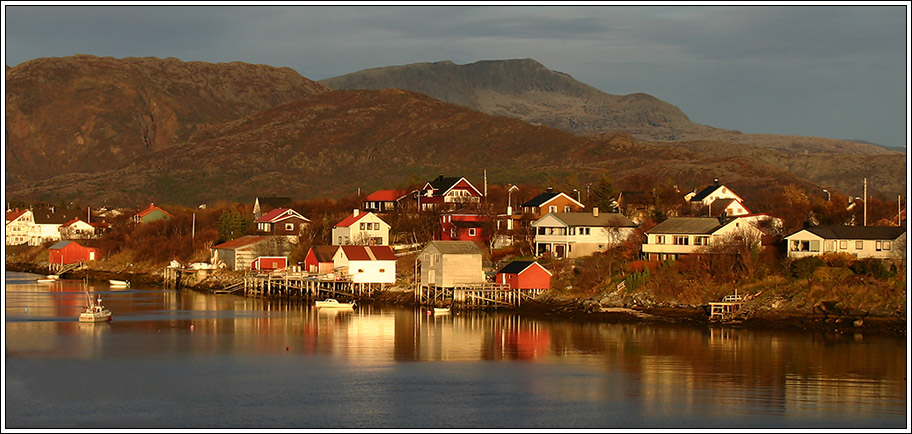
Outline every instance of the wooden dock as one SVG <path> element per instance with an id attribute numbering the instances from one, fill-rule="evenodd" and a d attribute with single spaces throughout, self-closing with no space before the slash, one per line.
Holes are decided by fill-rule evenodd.
<path id="1" fill-rule="evenodd" d="M 545 289 L 511 289 L 505 285 L 490 283 L 467 285 L 447 288 L 432 286 L 418 286 L 415 290 L 415 298 L 419 305 L 428 306 L 452 306 L 457 309 L 500 308 L 516 308 L 520 307 L 522 300 L 535 298 L 542 293 Z"/>
<path id="2" fill-rule="evenodd" d="M 723 298 L 723 300 L 719 302 L 709 302 L 710 310 L 710 320 L 714 320 L 729 321 L 733 320 L 742 308 L 744 304 L 744 300 L 739 295 L 730 295 Z"/>
<path id="3" fill-rule="evenodd" d="M 328 279 L 306 273 L 296 272 L 287 272 L 285 273 L 266 273 L 252 274 L 245 276 L 243 283 L 243 292 L 244 296 L 274 298 L 301 299 L 314 299 L 335 298 L 341 300 L 348 300 L 372 295 L 376 292 L 385 290 L 386 284 L 356 283 L 348 279 Z"/>

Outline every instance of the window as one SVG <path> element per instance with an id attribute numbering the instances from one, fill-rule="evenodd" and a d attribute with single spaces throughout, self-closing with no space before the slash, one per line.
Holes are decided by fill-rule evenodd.
<path id="1" fill-rule="evenodd" d="M 472 237 L 476 236 L 476 228 L 469 228 L 468 233 L 468 235 Z"/>
<path id="2" fill-rule="evenodd" d="M 557 212 L 557 206 L 549 206 L 549 212 Z"/>
<path id="3" fill-rule="evenodd" d="M 295 227 L 293 223 L 286 223 L 285 227 L 286 231 L 294 231 Z"/>
<path id="4" fill-rule="evenodd" d="M 689 237 L 687 236 L 673 236 L 673 244 L 676 245 L 689 245 Z"/>
<path id="5" fill-rule="evenodd" d="M 892 242 L 890 241 L 883 241 L 883 250 L 887 251 L 892 249 Z"/>
<path id="6" fill-rule="evenodd" d="M 855 242 L 855 249 L 858 250 L 863 250 L 864 247 L 863 243 L 864 245 L 863 241 L 859 240 Z"/>
<path id="7" fill-rule="evenodd" d="M 364 269 L 358 269 L 358 273 L 364 273 Z"/>
<path id="8" fill-rule="evenodd" d="M 440 262 L 440 254 L 435 254 L 435 262 Z"/>
<path id="9" fill-rule="evenodd" d="M 839 249 L 843 250 L 847 250 L 847 241 L 845 240 L 841 240 L 839 243 Z"/>
<path id="10" fill-rule="evenodd" d="M 656 238 L 656 244 L 665 244 L 665 236 L 663 235 L 656 235 L 655 240 Z"/>
<path id="11" fill-rule="evenodd" d="M 707 246 L 709 243 L 709 236 L 695 236 L 694 239 L 694 245 L 701 246 Z"/>
<path id="12" fill-rule="evenodd" d="M 571 212 L 571 208 L 568 204 L 567 206 L 564 206 L 564 212 Z"/>
<path id="13" fill-rule="evenodd" d="M 385 273 L 385 269 L 382 268 L 380 269 L 379 270 L 380 273 Z"/>
<path id="14" fill-rule="evenodd" d="M 877 240 L 879 241 L 875 241 L 875 250 L 877 251 L 881 251 L 882 249 L 882 241 L 881 241 Z"/>
<path id="15" fill-rule="evenodd" d="M 360 226 L 360 230 L 365 230 L 365 223 L 361 222 L 363 223 L 360 223 L 359 228 Z"/>
<path id="16" fill-rule="evenodd" d="M 380 224 L 381 223 L 378 222 L 374 223 L 374 230 L 380 230 Z"/>

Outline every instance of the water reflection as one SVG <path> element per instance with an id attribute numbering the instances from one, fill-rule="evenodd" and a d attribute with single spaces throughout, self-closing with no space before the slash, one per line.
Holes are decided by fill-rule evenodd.
<path id="1" fill-rule="evenodd" d="M 640 414 L 671 417 L 713 407 L 725 408 L 727 418 L 761 414 L 789 420 L 805 417 L 869 417 L 873 414 L 906 416 L 906 341 L 887 337 L 800 334 L 719 328 L 677 327 L 648 324 L 606 324 L 539 320 L 508 313 L 460 312 L 439 316 L 420 310 L 366 304 L 354 310 L 316 309 L 306 305 L 226 295 L 211 295 L 140 287 L 120 290 L 74 280 L 38 285 L 19 275 L 6 274 L 6 354 L 8 358 L 150 358 L 214 356 L 263 357 L 286 355 L 297 357 L 328 357 L 338 364 L 380 374 L 386 368 L 409 362 L 494 362 L 529 372 L 522 377 L 522 390 L 549 401 L 573 403 L 637 402 Z M 81 324 L 76 321 L 86 287 L 101 294 L 114 316 L 113 323 Z"/>

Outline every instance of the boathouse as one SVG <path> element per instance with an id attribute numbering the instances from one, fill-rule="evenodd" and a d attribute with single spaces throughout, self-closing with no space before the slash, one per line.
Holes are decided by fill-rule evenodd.
<path id="1" fill-rule="evenodd" d="M 420 275 L 420 286 L 425 287 L 429 286 L 447 288 L 459 286 L 485 284 L 485 278 L 482 266 L 482 252 L 476 243 L 469 241 L 432 241 L 417 255 L 416 266 Z"/>
<path id="2" fill-rule="evenodd" d="M 55 265 L 65 265 L 89 261 L 94 261 L 100 257 L 98 249 L 93 247 L 85 247 L 74 241 L 64 240 L 53 245 L 49 248 L 48 255 L 48 262 Z"/>
<path id="3" fill-rule="evenodd" d="M 513 261 L 505 266 L 495 274 L 495 282 L 506 286 L 510 289 L 550 289 L 550 280 L 553 274 L 540 264 L 534 261 Z"/>

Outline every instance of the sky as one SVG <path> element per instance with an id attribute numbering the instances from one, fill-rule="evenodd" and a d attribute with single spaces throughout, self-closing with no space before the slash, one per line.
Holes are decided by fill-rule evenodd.
<path id="1" fill-rule="evenodd" d="M 693 122 L 750 133 L 797 135 L 866 141 L 887 146 L 905 147 L 909 139 L 909 2 L 786 5 L 711 4 L 555 5 L 486 4 L 451 6 L 439 4 L 384 5 L 339 3 L 328 5 L 276 3 L 263 7 L 240 3 L 194 5 L 103 4 L 74 6 L 3 2 L 4 63 L 11 67 L 36 58 L 86 54 L 117 57 L 173 57 L 185 61 L 226 62 L 237 61 L 291 68 L 310 79 L 319 80 L 371 68 L 448 60 L 461 65 L 483 60 L 530 58 L 612 95 L 646 93 L 679 107 Z"/>

